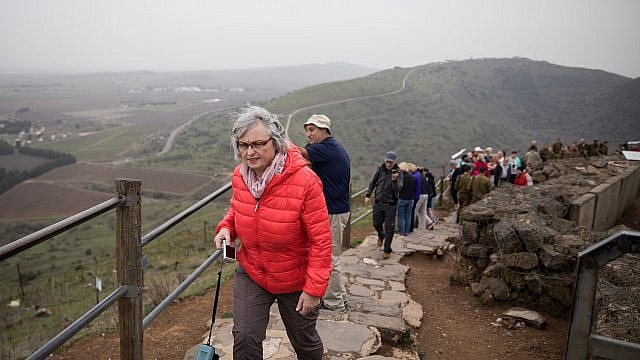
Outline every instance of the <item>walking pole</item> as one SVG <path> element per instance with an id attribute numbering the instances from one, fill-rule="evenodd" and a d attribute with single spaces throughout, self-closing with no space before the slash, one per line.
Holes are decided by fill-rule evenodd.
<path id="1" fill-rule="evenodd" d="M 224 257 L 222 255 L 220 261 L 220 266 L 218 272 L 216 289 L 214 298 L 214 302 L 212 312 L 212 316 L 211 325 L 209 331 L 208 339 L 206 344 L 200 344 L 197 351 L 195 356 L 195 360 L 215 360 L 219 359 L 219 355 L 216 353 L 215 349 L 211 344 L 212 331 L 215 321 L 215 317 L 217 310 L 220 289 L 221 283 L 221 278 L 224 261 Z"/>

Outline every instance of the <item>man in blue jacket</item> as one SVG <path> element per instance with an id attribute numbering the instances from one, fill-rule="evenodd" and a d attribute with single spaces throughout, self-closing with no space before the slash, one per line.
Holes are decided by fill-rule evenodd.
<path id="1" fill-rule="evenodd" d="M 350 193 L 349 189 L 350 177 L 350 159 L 344 148 L 331 134 L 331 121 L 327 116 L 313 114 L 304 124 L 308 144 L 300 149 L 304 157 L 310 161 L 312 168 L 322 181 L 324 195 L 329 213 L 332 236 L 332 270 L 328 287 L 322 301 L 323 308 L 339 311 L 345 311 L 348 303 L 344 277 L 341 269 L 340 258 L 342 251 L 343 236 L 344 230 L 350 218 Z"/>

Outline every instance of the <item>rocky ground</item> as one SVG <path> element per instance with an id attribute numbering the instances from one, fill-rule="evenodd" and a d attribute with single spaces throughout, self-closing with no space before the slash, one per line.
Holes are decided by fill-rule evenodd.
<path id="1" fill-rule="evenodd" d="M 607 231 L 593 231 L 589 228 L 579 227 L 574 222 L 567 219 L 574 199 L 587 192 L 610 177 L 635 169 L 635 164 L 601 160 L 572 159 L 543 164 L 544 170 L 537 171 L 544 176 L 541 182 L 531 187 L 515 187 L 508 183 L 503 184 L 479 201 L 461 210 L 461 234 L 458 240 L 460 259 L 454 275 L 455 280 L 466 286 L 475 283 L 474 293 L 481 296 L 483 302 L 515 300 L 555 309 L 558 314 L 565 312 L 570 304 L 572 278 L 578 252 L 618 230 L 618 228 Z"/>
<path id="2" fill-rule="evenodd" d="M 485 306 L 472 296 L 469 288 L 449 285 L 448 279 L 455 264 L 455 256 L 449 255 L 440 260 L 427 256 L 413 255 L 406 258 L 405 263 L 411 267 L 407 282 L 407 286 L 412 297 L 419 300 L 423 307 L 424 313 L 423 325 L 415 331 L 415 345 L 423 359 L 439 359 L 443 360 L 462 359 L 502 359 L 506 360 L 535 359 L 561 359 L 567 330 L 567 321 L 543 313 L 548 326 L 541 330 L 530 326 L 508 329 L 506 325 L 502 326 L 497 320 L 507 310 L 512 306 L 505 304 L 497 304 L 490 306 Z"/>

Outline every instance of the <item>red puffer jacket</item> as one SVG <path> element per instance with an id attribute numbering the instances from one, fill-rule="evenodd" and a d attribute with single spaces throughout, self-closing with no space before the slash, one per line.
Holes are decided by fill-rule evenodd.
<path id="1" fill-rule="evenodd" d="M 217 228 L 216 233 L 222 228 L 230 229 L 232 239 L 239 238 L 242 243 L 236 257 L 239 263 L 256 284 L 274 294 L 289 293 L 301 290 L 314 297 L 322 297 L 326 289 L 331 270 L 331 254 L 332 242 L 328 212 L 323 194 L 321 181 L 307 165 L 296 146 L 291 145 L 286 160 L 283 173 L 274 175 L 257 202 L 245 184 L 240 173 L 240 166 L 236 167 L 232 179 L 232 187 L 233 193 L 229 209 Z"/>

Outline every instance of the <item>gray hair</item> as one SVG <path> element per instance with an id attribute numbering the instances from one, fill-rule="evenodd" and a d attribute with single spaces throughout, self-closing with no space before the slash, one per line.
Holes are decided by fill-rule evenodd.
<path id="1" fill-rule="evenodd" d="M 276 147 L 278 153 L 286 153 L 289 148 L 289 139 L 286 131 L 275 115 L 263 108 L 258 106 L 247 106 L 234 116 L 234 120 L 232 130 L 231 143 L 234 153 L 235 159 L 240 159 L 240 153 L 238 147 L 238 140 L 260 120 L 266 128 Z"/>

